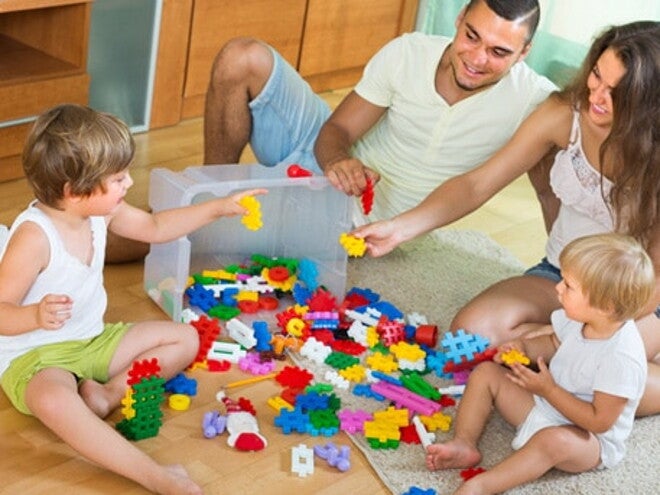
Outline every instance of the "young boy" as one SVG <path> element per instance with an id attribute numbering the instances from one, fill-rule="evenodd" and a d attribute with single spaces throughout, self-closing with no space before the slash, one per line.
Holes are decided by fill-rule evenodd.
<path id="1" fill-rule="evenodd" d="M 182 466 L 160 466 L 102 419 L 118 406 L 125 392 L 128 369 L 135 360 L 157 358 L 164 378 L 172 377 L 192 361 L 198 349 L 198 337 L 192 326 L 166 321 L 139 322 L 132 325 L 102 323 L 107 301 L 102 279 L 107 228 L 127 238 L 153 243 L 170 241 L 221 217 L 248 213 L 238 202 L 244 196 L 266 193 L 262 189 L 246 191 L 193 206 L 150 214 L 129 205 L 122 200 L 133 183 L 127 169 L 134 155 L 134 143 L 127 126 L 113 116 L 75 105 L 62 105 L 47 111 L 37 119 L 27 139 L 23 155 L 24 171 L 36 198 L 15 221 L 0 260 L 0 378 L 2 387 L 17 410 L 36 417 L 77 451 L 95 463 L 137 482 L 153 492 L 165 494 L 198 494 L 202 489 L 189 478 Z"/>
<path id="2" fill-rule="evenodd" d="M 499 347 L 495 360 L 501 364 L 501 353 L 514 349 L 524 352 L 538 365 L 538 372 L 514 363 L 510 371 L 496 363 L 485 363 L 477 367 L 471 375 L 457 413 L 454 438 L 447 443 L 430 445 L 427 451 L 426 463 L 429 470 L 475 466 L 482 459 L 477 444 L 493 405 L 510 424 L 517 426 L 517 433 L 512 443 L 515 452 L 493 468 L 468 480 L 454 493 L 463 495 L 499 493 L 538 478 L 552 468 L 577 473 L 597 468 L 613 468 L 624 456 L 626 439 L 631 432 L 635 411 L 644 389 L 647 367 L 644 347 L 633 320 L 648 303 L 655 291 L 655 279 L 652 262 L 640 245 L 633 238 L 616 234 L 605 234 L 580 238 L 567 245 L 560 257 L 563 280 L 556 287 L 563 309 L 553 312 L 549 334 L 510 342 Z M 549 369 L 546 363 L 552 358 Z"/>

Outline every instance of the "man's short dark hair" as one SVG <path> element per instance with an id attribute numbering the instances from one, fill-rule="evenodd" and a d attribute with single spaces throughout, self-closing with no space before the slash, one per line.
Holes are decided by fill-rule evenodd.
<path id="1" fill-rule="evenodd" d="M 499 16 L 509 21 L 521 21 L 528 26 L 528 35 L 525 43 L 529 43 L 533 37 L 537 29 L 540 17 L 540 6 L 538 0 L 470 0 L 466 7 L 466 12 L 479 2 L 484 1 L 489 8 Z"/>

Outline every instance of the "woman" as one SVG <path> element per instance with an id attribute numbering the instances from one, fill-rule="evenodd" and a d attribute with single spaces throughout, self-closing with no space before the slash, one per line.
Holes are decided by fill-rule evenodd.
<path id="1" fill-rule="evenodd" d="M 460 328 L 486 336 L 495 345 L 514 338 L 548 323 L 551 312 L 560 306 L 554 287 L 561 278 L 557 256 L 563 247 L 577 237 L 611 231 L 632 235 L 642 243 L 653 259 L 658 281 L 653 302 L 638 321 L 650 363 L 646 392 L 638 410 L 639 415 L 660 413 L 660 316 L 656 316 L 660 295 L 660 151 L 659 145 L 660 94 L 660 22 L 641 21 L 610 28 L 595 40 L 574 82 L 564 90 L 551 96 L 529 116 L 509 142 L 489 160 L 474 170 L 443 183 L 416 207 L 390 220 L 370 224 L 356 230 L 353 234 L 365 238 L 370 255 L 377 256 L 385 254 L 401 243 L 454 221 L 474 210 L 517 177 L 530 169 L 554 146 L 559 147 L 550 175 L 551 185 L 560 202 L 558 214 L 550 232 L 544 260 L 521 276 L 502 281 L 487 289 L 466 305 L 453 319 L 452 330 Z"/>

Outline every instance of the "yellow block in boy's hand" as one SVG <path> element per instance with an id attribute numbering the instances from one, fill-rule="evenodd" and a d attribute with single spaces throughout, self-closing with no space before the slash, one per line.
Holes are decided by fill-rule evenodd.
<path id="1" fill-rule="evenodd" d="M 259 230 L 263 225 L 261 218 L 261 206 L 258 200 L 253 196 L 244 196 L 239 202 L 239 204 L 249 211 L 243 216 L 241 222 L 250 230 Z"/>

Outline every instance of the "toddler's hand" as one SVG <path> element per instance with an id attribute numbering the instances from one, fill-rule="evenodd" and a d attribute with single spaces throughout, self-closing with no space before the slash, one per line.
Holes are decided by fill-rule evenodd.
<path id="1" fill-rule="evenodd" d="M 497 347 L 497 351 L 494 357 L 494 361 L 499 364 L 503 364 L 502 355 L 512 351 L 516 351 L 524 353 L 525 349 L 523 342 L 518 339 L 501 344 Z"/>
<path id="2" fill-rule="evenodd" d="M 48 330 L 55 330 L 60 329 L 71 316 L 73 301 L 68 295 L 61 295 L 49 294 L 44 296 L 37 306 L 37 320 L 39 327 Z"/>

